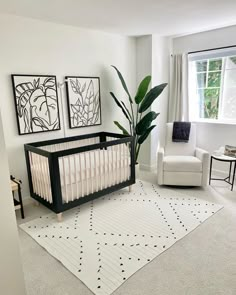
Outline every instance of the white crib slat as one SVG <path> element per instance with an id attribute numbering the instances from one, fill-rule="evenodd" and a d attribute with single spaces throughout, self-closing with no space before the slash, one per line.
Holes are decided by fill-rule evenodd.
<path id="1" fill-rule="evenodd" d="M 130 160 L 130 156 L 129 152 L 130 146 L 128 142 L 127 147 L 127 181 L 129 179 L 130 169 L 129 164 Z"/>
<path id="2" fill-rule="evenodd" d="M 32 161 L 34 168 L 34 177 L 35 189 L 35 193 L 38 194 L 39 194 L 38 191 L 38 182 L 37 167 L 36 154 L 34 153 L 32 153 Z"/>
<path id="3" fill-rule="evenodd" d="M 88 168 L 86 156 L 86 153 L 83 153 L 84 158 L 84 162 L 85 168 L 84 166 L 85 176 L 86 190 L 86 195 L 88 195 Z"/>
<path id="4" fill-rule="evenodd" d="M 125 162 L 124 163 L 125 167 L 125 171 L 124 176 L 125 174 L 125 180 L 127 180 L 127 152 L 126 148 L 127 148 L 126 144 L 124 144 L 124 156 Z"/>
<path id="5" fill-rule="evenodd" d="M 38 164 L 40 176 L 40 195 L 44 200 L 45 198 L 44 194 L 43 179 L 43 173 L 41 165 L 41 158 L 40 160 L 41 156 L 39 154 L 38 156 Z"/>
<path id="6" fill-rule="evenodd" d="M 38 156 L 36 153 L 35 155 L 36 170 L 36 174 L 37 188 L 37 193 L 40 197 L 41 196 L 40 185 L 40 172 L 38 160 Z"/>
<path id="7" fill-rule="evenodd" d="M 106 178 L 107 180 L 106 173 L 106 167 L 107 163 L 106 158 L 106 152 L 105 148 L 101 151 L 103 151 L 103 167 L 104 171 L 103 176 L 104 184 L 104 188 L 107 188 L 107 181 Z"/>
<path id="8" fill-rule="evenodd" d="M 98 165 L 99 170 L 98 168 L 99 174 L 100 186 L 100 190 L 102 190 L 102 167 L 101 154 L 101 150 L 97 150 L 99 151 L 99 167 Z"/>
<path id="9" fill-rule="evenodd" d="M 74 200 L 73 193 L 72 177 L 71 162 L 71 158 L 72 157 L 68 156 L 69 171 L 69 175 L 70 189 L 71 192 L 70 201 L 72 200 L 72 201 Z"/>
<path id="10" fill-rule="evenodd" d="M 80 174 L 81 188 L 81 196 L 83 197 L 84 196 L 83 181 L 83 174 L 81 160 L 81 153 L 79 153 L 79 162 Z"/>
<path id="11" fill-rule="evenodd" d="M 115 175 L 114 170 L 114 164 L 115 166 L 114 161 L 114 155 L 113 146 L 111 146 L 111 156 L 112 160 L 111 165 L 112 171 L 111 176 L 112 174 L 112 185 L 116 184 L 114 182 L 114 173 Z"/>
<path id="12" fill-rule="evenodd" d="M 110 147 L 108 147 L 107 150 L 107 156 L 108 166 L 107 175 L 108 173 L 107 177 L 107 181 L 108 185 L 106 186 L 110 187 L 111 185 L 111 180 L 110 182 L 111 178 L 110 173 L 110 168 L 111 162 L 109 161 L 111 161 L 110 157 L 111 159 L 110 154 Z"/>
<path id="13" fill-rule="evenodd" d="M 33 192 L 36 193 L 36 189 L 35 174 L 35 164 L 33 159 L 33 155 L 35 155 L 31 152 L 29 152 L 29 156 L 31 171 L 32 178 L 33 188 Z"/>
<path id="14" fill-rule="evenodd" d="M 34 177 L 34 170 L 32 158 L 32 152 L 29 151 L 29 160 L 30 164 L 31 176 L 32 180 L 33 192 L 35 192 L 35 188 Z"/>
<path id="15" fill-rule="evenodd" d="M 46 167 L 46 171 L 48 183 L 47 182 L 48 188 L 49 202 L 52 203 L 52 199 L 51 184 L 49 171 L 48 158 L 46 158 L 46 162 L 45 163 Z"/>
<path id="16" fill-rule="evenodd" d="M 63 178 L 64 182 L 63 180 L 64 184 L 64 195 L 65 193 L 64 197 L 64 201 L 65 199 L 67 204 L 68 202 L 68 198 L 67 183 L 66 171 L 66 167 L 65 158 L 67 157 L 63 157 L 61 158 L 62 160 L 63 172 L 64 180 Z"/>
<path id="17" fill-rule="evenodd" d="M 38 155 L 36 153 L 35 156 L 36 166 L 37 184 L 38 188 L 37 193 L 40 197 L 41 196 L 41 192 L 40 181 L 40 172 L 38 159 Z"/>
<path id="18" fill-rule="evenodd" d="M 95 192 L 93 190 L 94 184 L 93 186 L 93 182 L 92 167 L 91 152 L 87 152 L 89 153 L 89 163 L 90 169 L 89 167 L 90 171 L 90 178 L 91 192 L 91 193 Z"/>
<path id="19" fill-rule="evenodd" d="M 46 162 L 47 164 L 48 159 L 44 157 L 43 166 L 44 166 L 45 180 L 45 187 L 48 203 L 50 200 L 50 196 L 49 185 L 49 181 L 47 171 L 47 167 Z"/>
<path id="20" fill-rule="evenodd" d="M 43 184 L 45 196 L 47 201 L 49 201 L 48 187 L 47 182 L 47 176 L 45 162 L 46 158 L 42 156 L 41 157 L 42 168 L 43 174 Z"/>
<path id="21" fill-rule="evenodd" d="M 126 147 L 125 142 L 123 145 L 124 153 L 123 157 L 124 163 L 124 182 L 126 179 Z"/>
<path id="22" fill-rule="evenodd" d="M 114 146 L 114 152 L 115 164 L 114 162 L 115 166 L 115 184 L 117 184 L 118 174 L 117 163 L 118 165 L 117 156 L 117 146 L 118 145 Z"/>
<path id="23" fill-rule="evenodd" d="M 118 184 L 119 182 L 119 174 L 120 176 L 119 169 L 119 145 L 116 145 L 116 162 L 117 170 L 115 171 L 117 171 L 116 175 L 117 179 L 116 183 Z"/>
<path id="24" fill-rule="evenodd" d="M 45 192 L 47 199 L 48 203 L 49 201 L 49 196 L 48 181 L 46 168 L 46 164 L 47 158 L 43 157 L 42 156 L 43 162 L 43 170 L 45 182 L 44 187 L 45 185 Z"/>
<path id="25" fill-rule="evenodd" d="M 97 171 L 98 167 L 97 162 L 97 150 L 95 150 L 94 153 L 94 177 L 96 185 L 96 189 L 95 189 L 97 193 L 98 189 L 98 175 Z"/>
<path id="26" fill-rule="evenodd" d="M 74 161 L 74 178 L 75 182 L 76 194 L 75 196 L 78 200 L 79 196 L 79 189 L 78 184 L 79 186 L 78 181 L 78 173 L 77 175 L 78 171 L 76 158 L 76 154 L 73 155 Z"/>
<path id="27" fill-rule="evenodd" d="M 44 199 L 48 201 L 46 190 L 46 174 L 44 170 L 43 161 L 44 160 L 42 156 L 39 156 L 39 160 L 41 173 L 42 187 L 42 195 Z"/>
<path id="28" fill-rule="evenodd" d="M 121 163 L 122 159 L 121 150 L 121 145 L 119 145 L 119 163 L 120 175 L 120 179 L 119 181 L 121 184 L 122 180 L 122 170 Z"/>

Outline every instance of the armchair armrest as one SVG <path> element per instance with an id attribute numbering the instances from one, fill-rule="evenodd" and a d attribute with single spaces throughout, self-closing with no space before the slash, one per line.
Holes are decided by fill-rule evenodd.
<path id="1" fill-rule="evenodd" d="M 157 150 L 157 180 L 159 185 L 162 185 L 163 183 L 163 165 L 164 153 L 164 149 L 165 148 L 161 147 Z"/>
<path id="2" fill-rule="evenodd" d="M 196 148 L 195 153 L 196 151 L 196 156 L 202 163 L 202 186 L 206 186 L 207 185 L 209 169 L 209 159 L 210 157 L 208 152 L 200 148 Z"/>

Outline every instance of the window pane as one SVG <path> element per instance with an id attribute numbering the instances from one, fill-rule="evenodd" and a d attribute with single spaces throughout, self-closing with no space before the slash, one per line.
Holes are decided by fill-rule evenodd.
<path id="1" fill-rule="evenodd" d="M 202 88 L 206 87 L 206 73 L 198 73 L 197 76 L 197 86 L 198 88 Z"/>
<path id="2" fill-rule="evenodd" d="M 223 119 L 227 119 L 236 120 L 236 89 L 235 87 L 233 88 L 224 88 L 222 106 L 222 117 Z"/>
<path id="3" fill-rule="evenodd" d="M 226 69 L 231 69 L 236 68 L 236 56 L 231 56 L 233 57 L 228 57 L 226 60 Z"/>
<path id="4" fill-rule="evenodd" d="M 213 119 L 217 119 L 218 117 L 218 109 L 219 101 L 220 89 L 212 89 L 206 88 L 204 91 L 204 118 Z"/>
<path id="5" fill-rule="evenodd" d="M 236 57 L 228 57 L 230 58 L 226 58 L 226 69 L 224 79 L 223 91 L 222 100 L 222 108 L 221 115 L 223 119 L 228 119 L 235 120 L 236 118 Z"/>
<path id="6" fill-rule="evenodd" d="M 196 66 L 197 72 L 203 72 L 207 71 L 207 61 L 196 61 Z"/>
<path id="7" fill-rule="evenodd" d="M 216 60 L 210 60 L 209 63 L 209 71 L 217 71 L 222 69 L 222 59 L 218 59 Z"/>
<path id="8" fill-rule="evenodd" d="M 204 89 L 199 89 L 197 93 L 198 97 L 198 106 L 199 114 L 199 118 L 205 118 L 204 111 Z"/>
<path id="9" fill-rule="evenodd" d="M 208 75 L 208 87 L 220 87 L 221 81 L 221 72 L 209 72 Z"/>

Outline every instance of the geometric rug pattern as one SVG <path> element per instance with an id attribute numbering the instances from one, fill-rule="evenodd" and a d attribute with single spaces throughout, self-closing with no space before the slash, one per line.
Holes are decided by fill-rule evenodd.
<path id="1" fill-rule="evenodd" d="M 168 189 L 159 190 L 157 186 L 150 183 L 138 180 L 130 193 L 126 188 L 87 203 L 63 213 L 63 221 L 58 224 L 55 213 L 51 213 L 21 225 L 22 229 L 85 284 L 95 295 L 108 295 L 112 293 L 132 275 L 193 230 L 223 207 L 194 197 L 184 195 Z"/>

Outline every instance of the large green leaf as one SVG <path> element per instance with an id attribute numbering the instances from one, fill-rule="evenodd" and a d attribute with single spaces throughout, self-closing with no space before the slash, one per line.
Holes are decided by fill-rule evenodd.
<path id="1" fill-rule="evenodd" d="M 167 83 L 163 83 L 163 84 L 157 86 L 151 89 L 146 95 L 141 104 L 139 108 L 139 113 L 141 113 L 148 109 L 156 98 L 159 96 L 167 85 Z"/>
<path id="2" fill-rule="evenodd" d="M 152 130 L 152 129 L 156 127 L 156 125 L 153 125 L 149 127 L 138 139 L 138 143 L 141 145 L 147 138 Z"/>
<path id="3" fill-rule="evenodd" d="M 114 66 L 112 64 L 112 66 L 116 71 L 119 78 L 123 87 L 129 98 L 129 100 L 132 104 L 133 103 L 132 99 L 128 90 L 127 86 L 123 77 L 119 70 Z"/>
<path id="4" fill-rule="evenodd" d="M 110 92 L 111 96 L 112 96 L 116 103 L 121 109 L 125 116 L 128 120 L 131 125 L 131 122 L 130 113 L 127 113 L 126 109 L 128 108 L 126 106 L 125 109 L 116 97 L 113 92 Z"/>
<path id="5" fill-rule="evenodd" d="M 136 94 L 135 99 L 136 104 L 139 104 L 143 99 L 146 94 L 151 80 L 151 76 L 146 76 L 141 82 L 139 86 Z"/>
<path id="6" fill-rule="evenodd" d="M 132 119 L 130 112 L 123 101 L 122 100 L 120 101 L 123 106 L 125 109 L 130 118 L 130 120 L 132 120 L 131 117 Z"/>
<path id="7" fill-rule="evenodd" d="M 153 111 L 152 111 L 148 113 L 138 122 L 138 124 L 136 126 L 136 132 L 138 135 L 142 135 L 149 126 L 151 125 L 152 121 L 156 119 L 159 114 L 160 113 L 157 113 Z"/>
<path id="8" fill-rule="evenodd" d="M 122 131 L 124 135 L 129 135 L 128 131 L 117 121 L 114 121 L 114 124 Z"/>

